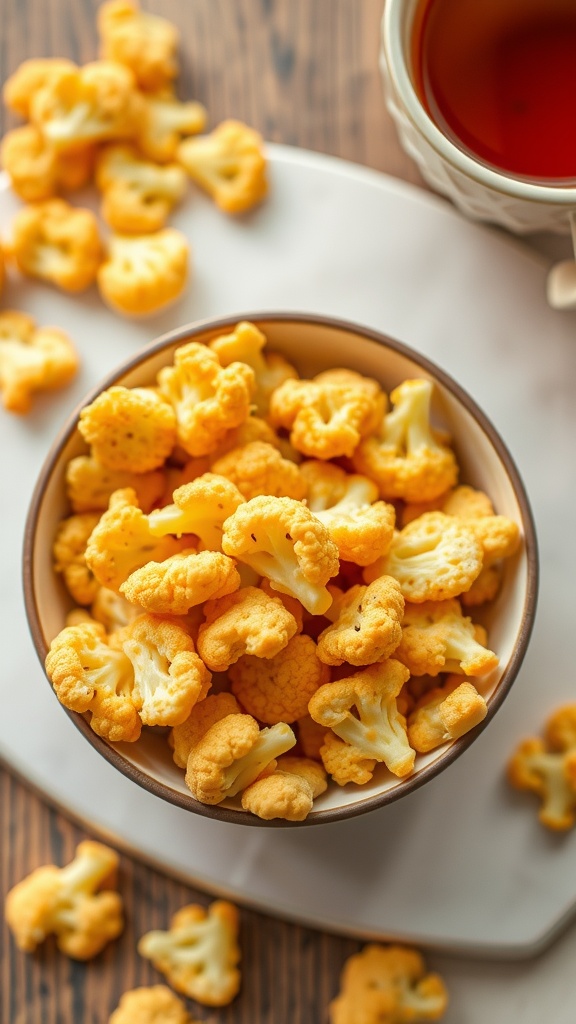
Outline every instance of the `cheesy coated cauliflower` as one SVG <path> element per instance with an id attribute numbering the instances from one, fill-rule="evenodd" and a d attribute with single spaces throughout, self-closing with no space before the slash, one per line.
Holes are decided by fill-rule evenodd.
<path id="1" fill-rule="evenodd" d="M 113 234 L 109 240 L 107 253 L 97 273 L 97 284 L 103 300 L 115 311 L 127 316 L 142 316 L 155 313 L 177 299 L 182 293 L 187 283 L 189 271 L 190 249 L 186 235 L 174 228 L 166 227 L 152 233 L 135 235 Z"/>
<path id="2" fill-rule="evenodd" d="M 13 219 L 10 252 L 18 268 L 23 274 L 46 281 L 65 291 L 73 293 L 83 291 L 95 281 L 102 258 L 102 246 L 96 217 L 90 210 L 72 207 L 66 200 L 54 198 L 43 202 L 23 207 Z"/>

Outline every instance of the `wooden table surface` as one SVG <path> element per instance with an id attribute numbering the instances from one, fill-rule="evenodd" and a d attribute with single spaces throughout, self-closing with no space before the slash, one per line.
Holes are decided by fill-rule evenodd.
<path id="1" fill-rule="evenodd" d="M 180 96 L 204 102 L 213 125 L 226 117 L 236 117 L 259 129 L 266 139 L 342 157 L 422 185 L 416 168 L 401 150 L 383 100 L 378 65 L 379 31 L 383 0 L 151 0 L 141 5 L 172 20 L 182 30 Z M 127 925 L 122 937 L 89 964 L 74 963 L 58 953 L 50 941 L 32 955 L 19 952 L 4 924 L 0 941 L 0 1024 L 105 1024 L 123 992 L 135 986 L 159 983 L 163 978 L 135 952 L 138 937 L 152 928 L 165 927 L 172 912 L 188 902 L 210 903 L 211 896 L 165 876 L 121 852 L 121 887 L 127 911 Z M 197 1019 L 232 1024 L 318 1024 L 327 1020 L 327 1003 L 338 992 L 339 976 L 345 958 L 362 947 L 358 941 L 311 930 L 241 908 L 241 931 L 243 983 L 241 993 L 228 1008 L 212 1012 L 189 1002 Z M 97 57 L 96 0 L 2 0 L 0 7 L 0 74 L 3 81 L 26 57 L 62 56 L 84 63 Z M 62 865 L 72 858 L 76 844 L 91 834 L 40 798 L 6 770 L 0 770 L 0 892 L 2 896 L 19 880 L 39 865 L 51 862 Z M 16 122 L 2 109 L 0 134 Z"/>

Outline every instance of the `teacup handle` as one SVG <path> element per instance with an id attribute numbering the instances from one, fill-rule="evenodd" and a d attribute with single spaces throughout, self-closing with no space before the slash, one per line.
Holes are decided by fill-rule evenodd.
<path id="1" fill-rule="evenodd" d="M 571 309 L 576 308 L 576 211 L 572 210 L 569 216 L 574 254 L 574 258 L 561 261 L 553 266 L 549 272 L 547 280 L 547 298 L 550 305 L 556 309 Z"/>

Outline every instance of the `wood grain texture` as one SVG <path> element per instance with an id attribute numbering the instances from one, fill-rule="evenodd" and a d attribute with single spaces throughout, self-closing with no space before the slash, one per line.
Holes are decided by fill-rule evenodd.
<path id="1" fill-rule="evenodd" d="M 155 0 L 142 6 L 171 19 L 182 31 L 180 91 L 182 97 L 199 99 L 207 106 L 212 126 L 228 115 L 247 121 L 271 140 L 343 157 L 421 185 L 418 171 L 400 147 L 384 103 L 378 69 L 379 29 L 383 0 Z M 122 854 L 120 883 L 127 909 L 127 926 L 123 936 L 89 964 L 75 964 L 59 954 L 50 940 L 32 956 L 18 952 L 5 924 L 0 939 L 0 1024 L 105 1024 L 123 992 L 137 985 L 158 983 L 163 978 L 135 952 L 137 937 L 154 927 L 165 928 L 172 913 L 187 902 L 209 903 L 211 898 Z M 327 1003 L 337 992 L 340 971 L 346 957 L 362 946 L 356 940 L 324 934 L 242 909 L 243 988 L 238 998 L 226 1010 L 210 1011 L 189 1003 L 197 1019 L 226 1024 L 321 1024 L 327 1020 Z M 84 63 L 97 57 L 96 4 L 88 0 L 2 0 L 0 7 L 0 76 L 3 81 L 26 57 L 63 56 Z M 6 771 L 0 771 L 0 890 L 2 895 L 37 866 L 50 862 L 62 865 L 72 858 L 76 844 L 88 833 L 52 808 Z M 17 121 L 2 109 L 0 134 Z"/>

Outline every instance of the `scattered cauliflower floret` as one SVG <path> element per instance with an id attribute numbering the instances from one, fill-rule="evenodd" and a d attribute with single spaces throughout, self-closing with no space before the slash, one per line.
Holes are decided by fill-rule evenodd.
<path id="1" fill-rule="evenodd" d="M 326 772 L 317 762 L 304 758 L 287 755 L 279 759 L 277 767 L 272 773 L 262 776 L 244 790 L 242 796 L 242 808 L 266 820 L 281 818 L 291 821 L 303 821 L 312 809 L 314 799 L 327 789 Z"/>
<path id="2" fill-rule="evenodd" d="M 268 659 L 257 656 L 244 655 L 232 665 L 229 672 L 232 691 L 248 713 L 266 724 L 275 724 L 281 722 L 292 723 L 306 714 L 309 701 L 320 686 L 329 683 L 329 670 L 319 659 L 316 645 L 310 636 L 299 634 L 292 637 L 279 653 Z"/>
<path id="3" fill-rule="evenodd" d="M 398 713 L 396 699 L 409 676 L 408 670 L 398 660 L 390 659 L 368 667 L 346 678 L 329 683 L 319 688 L 310 700 L 309 713 L 314 720 L 332 730 L 336 736 L 360 752 L 363 757 L 385 763 L 391 772 L 401 778 L 413 770 L 415 754 L 408 741 L 404 719 Z M 353 713 L 354 708 L 358 716 Z"/>
<path id="4" fill-rule="evenodd" d="M 234 483 L 217 473 L 205 473 L 192 481 L 176 489 L 173 494 L 173 503 L 151 512 L 148 520 L 151 533 L 155 536 L 193 534 L 200 539 L 201 547 L 208 550 L 221 551 L 223 524 L 245 499 Z"/>
<path id="5" fill-rule="evenodd" d="M 125 992 L 122 996 L 118 1006 L 109 1019 L 108 1024 L 194 1024 L 183 1003 L 169 987 L 162 985 L 155 985 L 148 987 L 141 987 Z"/>
<path id="6" fill-rule="evenodd" d="M 91 605 L 94 600 L 100 585 L 87 565 L 85 555 L 88 540 L 100 517 L 98 513 L 79 513 L 68 517 L 60 521 L 53 545 L 53 567 L 55 572 L 61 574 L 67 589 L 77 604 L 84 606 Z"/>
<path id="7" fill-rule="evenodd" d="M 508 782 L 517 789 L 526 789 L 535 792 L 540 798 L 539 821 L 548 828 L 559 831 L 571 829 L 576 821 L 576 704 L 570 704 L 558 708 L 548 720 L 545 726 L 543 738 L 535 737 L 523 740 L 516 749 L 507 766 Z"/>
<path id="8" fill-rule="evenodd" d="M 137 947 L 140 955 L 150 960 L 158 970 L 164 974 L 173 988 L 206 1006 L 224 1006 L 230 1003 L 239 991 L 241 980 L 238 964 L 240 960 L 240 949 L 238 943 L 239 920 L 236 906 L 226 901 L 217 899 L 206 909 L 194 904 L 183 907 L 172 917 L 168 931 L 151 931 L 142 936 Z"/>
<path id="9" fill-rule="evenodd" d="M 366 568 L 364 572 L 364 579 L 369 583 L 380 575 L 387 574 L 397 579 L 406 600 L 414 603 L 445 600 L 455 597 L 467 590 L 478 576 L 482 568 L 483 558 L 482 546 L 475 533 L 464 521 L 440 512 L 428 512 L 415 519 L 395 534 L 388 552 L 385 556 Z"/>
<path id="10" fill-rule="evenodd" d="M 147 514 L 164 494 L 166 474 L 162 469 L 151 470 L 144 473 L 135 473 L 122 470 L 113 470 L 102 464 L 92 455 L 83 455 L 72 458 L 67 464 L 65 476 L 67 497 L 73 512 L 103 511 L 108 508 L 109 500 L 114 491 L 130 487 L 135 491 L 139 506 Z"/>
<path id="11" fill-rule="evenodd" d="M 34 320 L 26 314 L 6 309 L 0 313 L 0 390 L 4 407 L 10 412 L 25 414 L 30 410 L 34 394 L 39 392 L 53 390 L 66 386 L 76 374 L 79 366 L 79 358 L 71 341 L 63 331 L 53 327 L 37 328 Z"/>
<path id="12" fill-rule="evenodd" d="M 41 201 L 54 197 L 60 190 L 70 191 L 81 187 L 89 180 L 94 164 L 94 150 L 92 146 L 86 145 L 69 152 L 60 153 L 48 144 L 38 129 L 32 125 L 23 125 L 7 133 L 1 141 L 1 162 L 9 177 L 13 189 L 20 198 L 29 203 Z"/>
<path id="13" fill-rule="evenodd" d="M 297 631 L 297 622 L 278 597 L 269 596 L 257 587 L 246 586 L 227 596 L 207 602 L 204 607 L 205 619 L 199 630 L 197 644 L 199 654 L 208 668 L 215 672 L 224 672 L 243 655 L 253 656 L 255 660 L 272 659 L 283 650 Z"/>
<path id="14" fill-rule="evenodd" d="M 177 48 L 179 41 L 179 33 L 176 27 L 166 19 L 141 10 L 138 4 L 127 0 L 106 0 L 98 9 L 97 25 L 101 43 L 100 52 L 103 59 L 120 63 L 130 68 L 139 86 L 145 90 L 160 89 L 178 76 Z"/>
<path id="15" fill-rule="evenodd" d="M 340 665 L 345 662 L 355 666 L 369 665 L 386 659 L 396 650 L 402 638 L 402 621 L 404 609 L 404 600 L 398 582 L 389 576 L 382 576 L 367 586 L 355 585 L 334 601 L 336 617 L 328 627 L 321 632 L 318 638 L 318 657 L 328 665 Z"/>
<path id="16" fill-rule="evenodd" d="M 235 796 L 253 782 L 267 769 L 275 770 L 277 758 L 296 744 L 296 737 L 288 724 L 281 722 L 261 730 L 256 720 L 248 714 L 231 714 L 212 725 L 192 749 L 188 757 L 185 781 L 195 798 L 204 804 L 217 805 L 227 798 Z"/>
<path id="17" fill-rule="evenodd" d="M 215 694 L 211 694 L 201 701 L 195 704 L 188 718 L 182 723 L 171 730 L 169 741 L 173 751 L 173 761 L 181 768 L 186 769 L 189 756 L 192 750 L 212 725 L 229 715 L 240 713 L 241 709 L 234 695 L 226 690 Z"/>
<path id="18" fill-rule="evenodd" d="M 402 498 L 410 502 L 430 501 L 454 485 L 458 474 L 458 466 L 453 451 L 438 439 L 430 423 L 430 409 L 433 387 L 432 382 L 422 379 L 404 381 L 390 394 L 394 409 L 383 417 L 379 431 L 360 442 L 353 456 L 353 464 L 357 471 L 373 479 L 379 485 L 381 497 L 388 499 Z"/>
<path id="19" fill-rule="evenodd" d="M 135 619 L 126 629 L 122 639 L 122 649 L 131 661 L 134 671 L 134 683 L 132 698 L 143 724 L 159 726 L 175 726 L 184 722 L 197 702 L 205 697 L 211 683 L 211 674 L 196 653 L 191 637 L 177 620 L 148 614 L 143 614 Z"/>
<path id="20" fill-rule="evenodd" d="M 339 566 L 338 551 L 327 530 L 302 503 L 286 497 L 269 497 L 262 495 L 253 498 L 239 507 L 225 523 L 222 545 L 224 551 L 255 569 L 259 574 L 268 578 L 273 589 L 297 597 L 311 614 L 323 614 L 331 604 L 332 598 L 326 587 L 328 580 L 337 574 Z"/>
<path id="21" fill-rule="evenodd" d="M 6 79 L 2 92 L 2 97 L 7 107 L 26 120 L 30 117 L 30 104 L 36 93 L 51 81 L 56 78 L 64 71 L 75 71 L 79 68 L 73 61 L 62 59 L 58 57 L 34 57 L 21 63 L 10 77 Z"/>
<path id="22" fill-rule="evenodd" d="M 217 356 L 206 346 L 196 342 L 191 342 L 178 348 L 174 354 L 173 365 L 161 369 L 158 375 L 158 382 L 161 392 L 172 404 L 176 414 L 179 444 L 192 456 L 201 456 L 214 452 L 229 430 L 240 426 L 249 416 L 254 383 L 254 371 L 245 364 L 236 362 L 224 368 L 220 366 Z"/>
<path id="23" fill-rule="evenodd" d="M 146 234 L 163 228 L 171 211 L 183 198 L 186 192 L 187 182 L 185 173 L 181 167 L 174 163 L 162 167 L 141 157 L 135 147 L 125 144 L 107 146 L 99 156 L 96 167 L 96 185 L 103 192 L 102 215 L 107 224 L 119 234 Z"/>
<path id="24" fill-rule="evenodd" d="M 456 675 L 448 678 L 444 685 L 426 692 L 411 711 L 407 721 L 408 738 L 411 745 L 418 752 L 426 753 L 444 743 L 461 737 L 483 721 L 487 713 L 487 705 L 485 700 L 469 680 L 461 681 L 461 677 Z"/>
<path id="25" fill-rule="evenodd" d="M 277 497 L 288 497 L 299 501 L 305 498 L 307 493 L 307 484 L 297 464 L 283 457 L 276 447 L 266 441 L 252 441 L 238 448 L 233 449 L 213 462 L 212 469 L 214 473 L 222 474 L 234 483 L 246 500 L 262 494 Z"/>
<path id="26" fill-rule="evenodd" d="M 161 561 L 149 560 L 129 575 L 119 588 L 121 593 L 131 601 L 140 605 L 148 612 L 163 614 L 184 615 L 193 607 L 213 598 L 222 597 L 239 589 L 241 580 L 233 560 L 221 552 L 208 550 L 198 551 L 188 548 Z M 163 543 L 170 539 L 165 537 Z"/>
<path id="27" fill-rule="evenodd" d="M 18 268 L 23 274 L 46 281 L 65 291 L 74 293 L 85 290 L 95 281 L 102 258 L 102 249 L 96 217 L 90 210 L 73 207 L 63 199 L 55 198 L 21 208 L 13 220 L 10 250 Z"/>
<path id="28" fill-rule="evenodd" d="M 136 139 L 139 148 L 147 158 L 158 163 L 167 163 L 176 160 L 178 146 L 185 137 L 203 132 L 207 122 L 207 112 L 205 107 L 197 101 L 180 102 L 170 89 L 165 88 L 157 92 L 145 94 L 143 98 L 143 109 L 139 120 Z"/>
<path id="29" fill-rule="evenodd" d="M 266 337 L 254 324 L 248 321 L 239 322 L 230 334 L 221 335 L 211 341 L 208 345 L 217 355 L 222 366 L 226 366 L 235 361 L 246 363 L 254 370 L 256 386 L 253 402 L 258 415 L 267 416 L 271 394 L 285 379 L 298 379 L 298 371 L 283 356 L 274 352 L 264 354 L 263 350 L 266 344 Z"/>
<path id="30" fill-rule="evenodd" d="M 136 316 L 154 313 L 176 300 L 182 293 L 188 280 L 189 266 L 189 244 L 185 234 L 168 226 L 153 233 L 137 235 L 115 234 L 109 239 L 107 255 L 98 271 L 97 282 L 103 300 L 115 311 L 127 315 Z"/>
<path id="31" fill-rule="evenodd" d="M 124 928 L 123 903 L 120 895 L 110 887 L 115 880 L 118 864 L 118 857 L 115 851 L 101 843 L 86 840 L 78 844 L 73 860 L 63 868 L 47 865 L 38 868 L 20 882 L 6 895 L 5 918 L 19 948 L 31 953 L 51 934 L 55 935 L 58 948 L 66 955 L 76 960 L 87 960 L 97 955 L 107 943 L 118 936 Z"/>
<path id="32" fill-rule="evenodd" d="M 95 400 L 83 409 L 80 414 L 78 428 L 98 462 L 110 470 L 133 473 L 147 473 L 162 466 L 176 442 L 176 426 L 173 408 L 150 388 L 127 388 L 117 384 L 100 393 Z"/>
<path id="33" fill-rule="evenodd" d="M 417 951 L 410 948 L 394 945 L 385 947 L 377 944 L 371 944 L 364 947 L 362 951 L 348 958 L 342 971 L 340 993 L 329 1005 L 330 1024 L 405 1024 L 441 1020 L 446 1010 L 449 999 L 445 985 L 439 974 L 427 973 L 423 958 Z"/>
<path id="34" fill-rule="evenodd" d="M 178 146 L 176 156 L 194 182 L 209 194 L 220 209 L 229 214 L 243 213 L 263 200 L 268 191 L 267 166 L 260 134 L 238 120 L 227 120 L 222 122 L 209 134 L 186 139 Z"/>
<path id="35" fill-rule="evenodd" d="M 406 603 L 402 625 L 402 637 L 394 656 L 409 668 L 411 675 L 418 676 L 425 675 L 436 676 L 441 672 L 458 673 L 475 677 L 488 673 L 498 665 L 498 656 L 485 647 L 483 635 L 469 617 L 463 616 L 460 602 L 456 599 L 441 601 L 430 601 L 417 604 Z"/>

